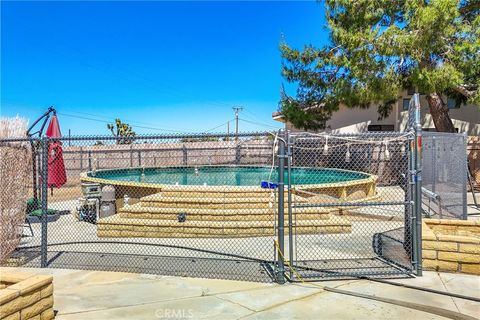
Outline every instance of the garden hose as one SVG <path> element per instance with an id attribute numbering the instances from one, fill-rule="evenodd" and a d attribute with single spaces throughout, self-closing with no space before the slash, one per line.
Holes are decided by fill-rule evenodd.
<path id="1" fill-rule="evenodd" d="M 303 278 L 290 264 L 285 258 L 279 247 L 278 240 L 274 239 L 275 246 L 279 255 L 283 261 L 285 265 L 289 267 L 290 269 L 300 281 L 300 282 L 304 284 L 313 286 L 323 290 L 340 294 L 353 296 L 365 299 L 373 300 L 391 304 L 420 311 L 429 313 L 448 318 L 456 320 L 477 320 L 477 318 L 453 311 L 442 308 L 431 306 L 415 303 L 394 299 L 387 298 L 344 290 L 339 289 L 321 285 L 309 282 L 307 283 Z"/>
<path id="2" fill-rule="evenodd" d="M 396 282 L 379 279 L 375 279 L 367 277 L 359 277 L 360 279 L 364 279 L 375 282 L 392 285 L 411 289 L 433 293 L 452 297 L 476 302 L 480 302 L 480 298 L 473 297 L 444 291 L 426 288 L 415 286 L 410 285 Z"/>

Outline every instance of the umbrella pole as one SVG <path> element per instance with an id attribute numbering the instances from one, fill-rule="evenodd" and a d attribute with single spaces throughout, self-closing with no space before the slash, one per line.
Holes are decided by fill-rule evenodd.
<path id="1" fill-rule="evenodd" d="M 30 141 L 32 149 L 32 164 L 33 182 L 33 210 L 36 210 L 38 207 L 38 199 L 37 180 L 37 164 L 36 160 L 37 154 L 35 146 L 32 139 Z"/>
<path id="2" fill-rule="evenodd" d="M 34 141 L 33 137 L 36 133 L 41 139 L 43 132 L 44 128 L 49 118 L 51 113 L 56 113 L 56 111 L 53 107 L 49 107 L 47 111 L 39 118 L 33 123 L 27 131 L 27 135 L 30 139 L 30 143 L 32 148 L 32 169 L 33 182 L 32 180 L 33 190 L 34 210 L 38 209 L 38 199 L 37 170 L 40 170 L 37 167 L 37 152 Z M 39 131 L 31 133 L 33 129 L 42 119 L 44 120 L 39 130 Z M 47 177 L 43 177 L 44 180 Z M 43 179 L 42 182 L 43 184 Z"/>

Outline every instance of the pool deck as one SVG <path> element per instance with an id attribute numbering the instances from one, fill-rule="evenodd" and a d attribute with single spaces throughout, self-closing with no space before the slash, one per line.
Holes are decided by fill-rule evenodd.
<path id="1" fill-rule="evenodd" d="M 447 319 L 440 316 L 408 307 L 331 292 L 310 284 L 286 284 L 282 285 L 248 282 L 148 275 L 143 274 L 59 269 L 29 269 L 15 268 L 19 271 L 33 272 L 54 275 L 54 308 L 57 312 L 56 320 L 89 319 L 93 320 L 114 319 L 320 319 Z M 440 308 L 460 313 L 474 318 L 480 316 L 480 304 L 472 301 L 363 280 L 320 282 L 315 284 L 353 292 L 372 295 Z M 397 282 L 480 298 L 480 277 L 468 275 L 430 272 L 425 272 L 423 277 L 391 280 Z M 0 272 L 13 269 L 11 268 L 0 268 Z"/>

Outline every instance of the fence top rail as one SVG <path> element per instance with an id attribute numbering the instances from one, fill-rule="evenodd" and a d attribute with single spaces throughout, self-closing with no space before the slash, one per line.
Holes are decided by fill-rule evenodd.
<path id="1" fill-rule="evenodd" d="M 185 139 L 217 138 L 253 137 L 257 136 L 264 137 L 275 136 L 275 132 L 271 131 L 259 131 L 257 132 L 241 132 L 237 134 L 235 133 L 202 133 L 180 134 L 153 134 L 155 135 L 147 134 L 137 135 L 133 137 L 116 137 L 112 135 L 80 135 L 64 136 L 56 138 L 38 137 L 24 137 L 0 139 L 0 143 L 7 142 L 15 142 L 47 139 L 51 141 L 85 141 L 106 140 L 110 140 L 114 141 L 118 139 L 145 140 Z"/>
<path id="2" fill-rule="evenodd" d="M 28 142 L 32 140 L 31 138 L 25 137 L 19 137 L 17 138 L 0 138 L 0 144 L 10 143 L 17 142 Z"/>
<path id="3" fill-rule="evenodd" d="M 296 132 L 290 133 L 290 137 L 305 139 L 311 138 L 311 139 L 331 137 L 336 138 L 370 138 L 379 137 L 377 138 L 386 137 L 406 137 L 413 136 L 414 132 L 412 131 L 401 132 L 393 131 L 370 131 L 372 132 L 349 133 L 328 133 L 324 132 L 320 133 L 302 132 Z"/>
<path id="4" fill-rule="evenodd" d="M 233 150 L 229 147 L 218 146 L 213 148 L 211 147 L 203 147 L 205 148 L 197 147 L 190 147 L 186 148 L 182 147 L 172 148 L 151 148 L 119 149 L 109 149 L 110 145 L 103 145 L 102 148 L 97 149 L 93 149 L 70 150 L 71 147 L 67 147 L 63 150 L 63 154 L 91 153 L 93 154 L 98 153 L 126 153 L 135 152 L 133 153 L 142 152 L 162 152 L 175 151 L 179 152 L 186 151 L 190 152 L 195 151 L 210 151 Z M 271 150 L 271 145 L 249 146 L 248 147 L 249 150 Z"/>
<path id="5" fill-rule="evenodd" d="M 421 135 L 430 136 L 434 138 L 437 137 L 458 137 L 467 138 L 468 136 L 466 132 L 460 133 L 456 132 L 454 133 L 450 132 L 446 132 L 428 131 L 423 131 Z"/>

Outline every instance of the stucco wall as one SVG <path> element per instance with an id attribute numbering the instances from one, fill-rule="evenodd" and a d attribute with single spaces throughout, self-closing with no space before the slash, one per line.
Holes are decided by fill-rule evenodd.
<path id="1" fill-rule="evenodd" d="M 392 111 L 388 117 L 383 119 L 379 119 L 378 108 L 374 105 L 367 109 L 353 108 L 349 108 L 341 104 L 339 110 L 335 112 L 327 123 L 327 130 L 336 133 L 349 133 L 366 132 L 368 129 L 368 125 L 393 125 L 396 131 L 405 131 L 408 119 L 408 112 L 403 110 L 403 99 L 408 99 L 413 97 L 406 92 L 403 92 L 402 96 L 393 107 Z M 471 136 L 480 136 L 480 107 L 473 105 L 463 105 L 458 109 L 450 109 L 450 115 L 455 126 L 461 133 L 465 132 Z M 424 96 L 421 96 L 422 116 L 423 128 L 435 128 L 431 115 L 429 113 L 428 104 Z M 299 131 L 287 122 L 286 129 L 293 131 Z"/>
<path id="2" fill-rule="evenodd" d="M 466 133 L 470 136 L 476 136 L 480 135 L 480 107 L 469 104 L 467 105 L 461 105 L 461 107 L 457 109 L 450 109 L 449 112 L 454 125 L 460 133 Z M 422 117 L 422 128 L 430 128 L 434 129 L 435 127 L 433 120 L 429 112 L 428 104 L 424 96 L 421 96 L 420 103 L 422 107 L 421 109 Z M 399 112 L 398 130 L 403 131 L 406 127 L 408 119 L 408 111 L 403 111 L 403 97 L 397 104 Z M 405 94 L 404 98 L 409 98 L 410 96 Z"/>

